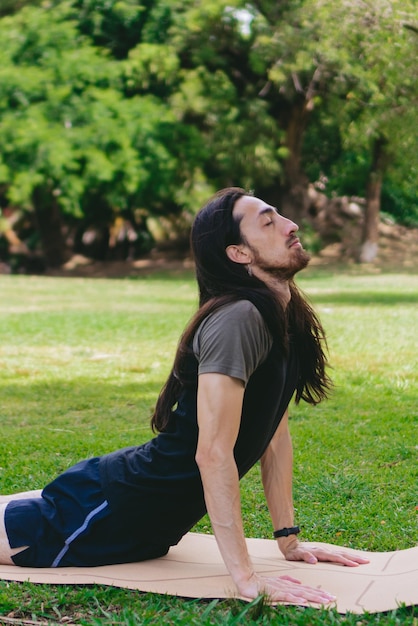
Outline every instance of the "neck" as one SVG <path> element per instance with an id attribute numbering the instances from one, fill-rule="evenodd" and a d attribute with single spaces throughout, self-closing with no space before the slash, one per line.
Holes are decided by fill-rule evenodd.
<path id="1" fill-rule="evenodd" d="M 253 274 L 267 286 L 269 290 L 273 292 L 284 305 L 286 307 L 291 298 L 291 294 L 289 284 L 289 279 L 284 277 L 279 274 L 268 272 L 260 268 L 254 268 Z"/>

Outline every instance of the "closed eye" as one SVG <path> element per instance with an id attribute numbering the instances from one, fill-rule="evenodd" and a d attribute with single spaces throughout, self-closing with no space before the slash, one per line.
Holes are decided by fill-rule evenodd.
<path id="1" fill-rule="evenodd" d="M 259 215 L 259 219 L 262 220 L 266 219 L 269 220 L 261 224 L 264 226 L 269 226 L 275 222 L 275 218 L 278 214 L 277 209 L 274 209 L 276 208 L 270 206 L 266 206 L 260 211 Z"/>

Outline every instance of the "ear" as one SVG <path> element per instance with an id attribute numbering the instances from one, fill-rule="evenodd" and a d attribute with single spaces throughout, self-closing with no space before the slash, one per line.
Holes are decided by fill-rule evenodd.
<path id="1" fill-rule="evenodd" d="M 229 259 L 235 263 L 244 264 L 249 264 L 252 260 L 249 253 L 243 246 L 234 244 L 230 245 L 226 248 L 226 253 Z"/>

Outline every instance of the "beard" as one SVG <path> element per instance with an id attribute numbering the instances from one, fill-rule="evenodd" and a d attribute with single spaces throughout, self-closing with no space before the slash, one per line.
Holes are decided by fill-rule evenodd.
<path id="1" fill-rule="evenodd" d="M 296 274 L 307 266 L 311 257 L 309 253 L 301 247 L 290 249 L 291 253 L 289 260 L 286 264 L 279 265 L 264 261 L 258 250 L 253 248 L 254 262 L 266 275 L 281 281 L 287 281 L 292 279 Z"/>

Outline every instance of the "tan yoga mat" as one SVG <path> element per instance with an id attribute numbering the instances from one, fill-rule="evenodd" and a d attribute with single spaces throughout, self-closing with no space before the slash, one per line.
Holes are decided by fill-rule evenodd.
<path id="1" fill-rule="evenodd" d="M 188 533 L 177 546 L 171 548 L 167 556 L 154 560 L 136 563 L 88 568 L 76 568 L 40 569 L 11 566 L 0 566 L 0 578 L 11 581 L 29 581 L 33 583 L 62 584 L 100 584 L 157 593 L 190 598 L 224 598 L 237 597 L 233 584 L 220 555 L 215 538 L 211 535 Z M 352 568 L 334 564 L 320 563 L 313 565 L 297 562 L 288 562 L 282 557 L 274 540 L 256 539 L 247 539 L 248 549 L 257 572 L 270 576 L 290 575 L 305 584 L 324 589 L 337 596 L 337 601 L 332 605 L 341 613 L 382 612 L 397 608 L 400 604 L 411 605 L 418 604 L 418 547 L 392 552 L 375 552 L 353 551 L 369 558 L 371 563 Z M 310 543 L 311 547 L 330 544 Z"/>

